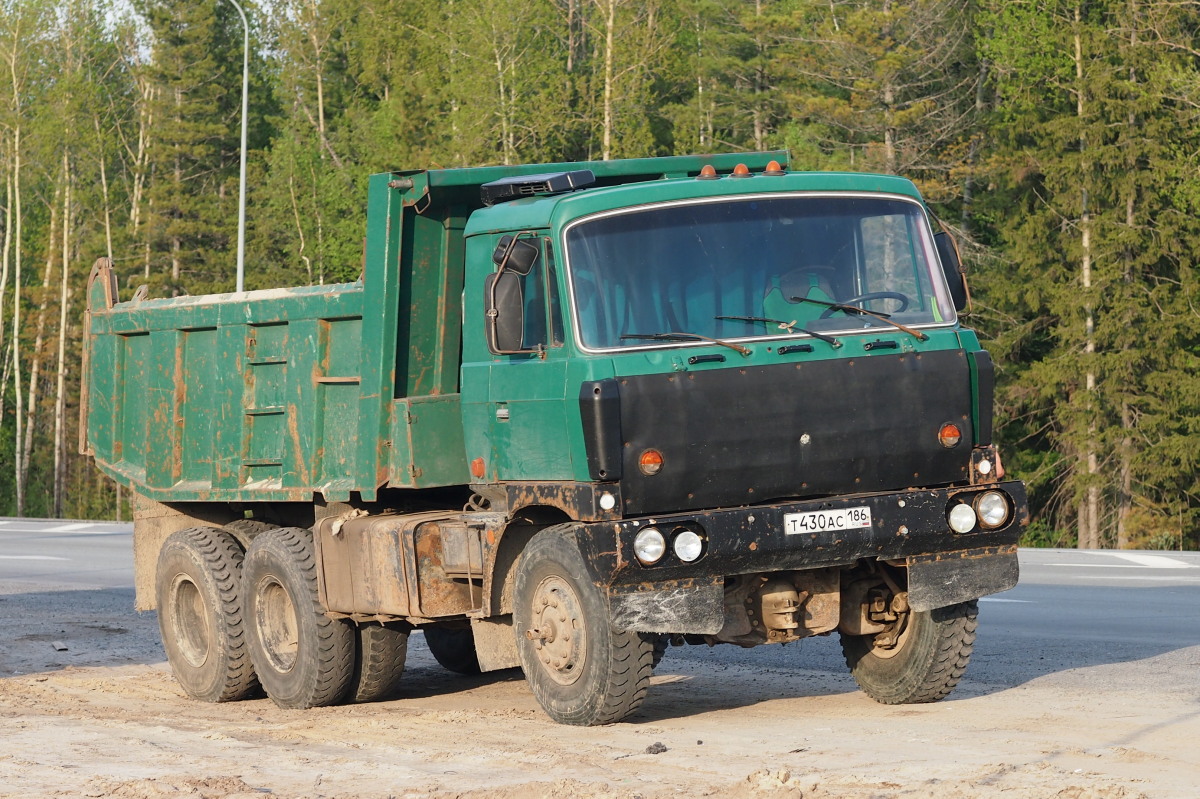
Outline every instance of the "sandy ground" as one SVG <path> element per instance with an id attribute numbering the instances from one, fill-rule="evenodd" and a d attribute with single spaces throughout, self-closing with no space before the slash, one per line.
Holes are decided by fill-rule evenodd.
<path id="1" fill-rule="evenodd" d="M 26 594 L 0 592 L 0 796 L 7 797 L 469 797 L 476 799 L 693 796 L 881 799 L 887 797 L 1058 799 L 1192 798 L 1200 795 L 1200 709 L 1195 690 L 1200 647 L 1186 647 L 1136 663 L 1056 671 L 1011 687 L 965 680 L 951 699 L 930 706 L 885 707 L 857 692 L 849 676 L 826 669 L 805 670 L 802 656 L 788 669 L 756 667 L 752 656 L 731 664 L 668 651 L 643 709 L 626 723 L 588 730 L 555 725 L 542 714 L 516 671 L 465 679 L 440 669 L 414 635 L 405 692 L 393 702 L 302 711 L 280 711 L 267 698 L 217 706 L 185 700 L 162 657 L 154 614 L 134 614 L 128 591 L 69 591 Z M 1179 691 L 1140 692 L 1135 681 L 1103 670 L 1119 668 L 1178 675 Z M 806 647 L 836 647 L 833 640 L 805 642 Z"/>

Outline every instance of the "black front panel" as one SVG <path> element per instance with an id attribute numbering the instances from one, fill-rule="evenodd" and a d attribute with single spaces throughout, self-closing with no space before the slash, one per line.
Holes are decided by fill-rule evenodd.
<path id="1" fill-rule="evenodd" d="M 619 378 L 621 430 L 625 443 L 621 487 L 627 515 L 763 503 L 776 499 L 928 487 L 965 481 L 972 443 L 970 374 L 964 352 L 950 350 L 742 368 L 728 368 Z M 662 472 L 652 476 L 642 474 L 637 465 L 640 454 L 651 447 L 664 455 Z M 964 436 L 957 446 L 948 450 L 938 442 L 938 430 L 946 421 L 958 424 Z"/>
<path id="2" fill-rule="evenodd" d="M 597 481 L 618 481 L 622 475 L 622 443 L 619 389 L 616 379 L 584 382 L 580 392 L 580 410 L 590 476 Z"/>

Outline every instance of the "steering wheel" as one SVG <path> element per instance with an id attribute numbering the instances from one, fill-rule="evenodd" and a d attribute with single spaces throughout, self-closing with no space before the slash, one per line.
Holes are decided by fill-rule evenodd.
<path id="1" fill-rule="evenodd" d="M 905 312 L 910 303 L 910 298 L 903 293 L 891 291 L 868 292 L 838 302 L 843 305 L 852 305 L 878 299 L 889 299 L 897 301 L 901 304 L 893 313 Z M 818 319 L 826 319 L 840 309 L 834 308 L 828 308 L 819 315 Z"/>

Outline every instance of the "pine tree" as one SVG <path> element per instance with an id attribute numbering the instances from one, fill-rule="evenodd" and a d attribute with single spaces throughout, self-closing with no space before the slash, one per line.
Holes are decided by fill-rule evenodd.
<path id="1" fill-rule="evenodd" d="M 1167 142 L 1193 149 L 1197 143 L 1190 122 L 1170 96 L 1166 80 L 1193 69 L 1190 63 L 1139 32 L 1151 6 L 1133 2 L 1092 3 L 1052 2 L 1037 4 L 994 3 L 984 17 L 990 31 L 985 51 L 995 70 L 998 99 L 994 172 L 1007 213 L 995 217 L 1012 271 L 984 275 L 984 292 L 997 320 L 1003 312 L 1025 323 L 994 328 L 1000 351 L 1014 367 L 1006 388 L 1006 406 L 1027 434 L 1017 442 L 1029 464 L 1041 462 L 1033 482 L 1057 527 L 1074 529 L 1079 547 L 1124 546 L 1168 532 L 1177 540 L 1191 520 L 1194 490 L 1190 455 L 1178 443 L 1187 437 L 1197 403 L 1194 383 L 1190 378 L 1195 340 L 1186 310 L 1193 279 L 1188 262 L 1176 256 L 1178 243 L 1196 246 L 1197 226 L 1181 204 Z M 1177 9 L 1158 22 L 1186 29 L 1186 13 Z"/>
<path id="2" fill-rule="evenodd" d="M 240 19 L 230 4 L 216 0 L 139 0 L 137 6 L 152 30 L 151 105 L 155 123 L 149 155 L 152 176 L 147 193 L 150 210 L 148 222 L 151 280 L 168 292 L 198 293 L 233 289 L 238 157 L 242 41 Z"/>
<path id="3" fill-rule="evenodd" d="M 962 143 L 972 132 L 975 89 L 980 74 L 974 63 L 972 4 L 962 0 L 804 0 L 793 14 L 788 52 L 782 57 L 794 77 L 786 99 L 795 112 L 794 141 L 808 151 L 816 148 L 853 168 L 904 175 L 919 179 L 926 195 L 934 200 L 946 200 L 959 194 L 955 171 L 964 159 Z"/>

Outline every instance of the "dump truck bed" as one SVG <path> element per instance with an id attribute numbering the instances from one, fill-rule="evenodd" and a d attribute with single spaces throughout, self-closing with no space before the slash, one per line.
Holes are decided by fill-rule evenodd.
<path id="1" fill-rule="evenodd" d="M 371 340 L 371 325 L 364 325 L 364 291 L 361 283 L 122 303 L 92 317 L 90 437 L 95 457 L 105 471 L 148 496 L 180 501 L 252 499 L 258 501 L 309 500 L 316 491 L 329 500 L 348 500 L 350 491 L 369 493 L 383 484 L 414 487 L 466 483 L 457 393 L 395 398 L 383 404 L 364 367 L 364 328 Z M 437 435 L 438 447 L 419 438 L 424 430 Z M 372 435 L 377 424 L 387 435 Z"/>
<path id="2" fill-rule="evenodd" d="M 94 456 L 100 468 L 119 482 L 159 502 L 311 501 L 317 493 L 326 501 L 375 500 L 380 488 L 425 488 L 469 484 L 459 394 L 465 226 L 469 215 L 483 207 L 479 186 L 502 178 L 591 168 L 600 187 L 697 174 L 706 163 L 726 172 L 742 161 L 760 169 L 772 158 L 786 163 L 786 152 L 382 173 L 369 179 L 363 277 L 353 283 L 117 303 L 116 279 L 106 258 L 96 262 L 89 281 L 82 450 Z"/>

